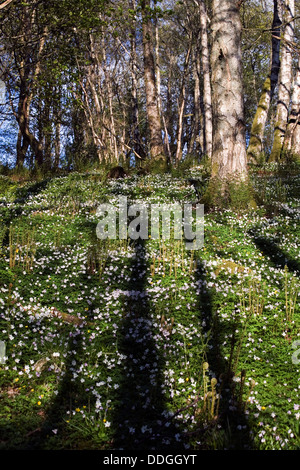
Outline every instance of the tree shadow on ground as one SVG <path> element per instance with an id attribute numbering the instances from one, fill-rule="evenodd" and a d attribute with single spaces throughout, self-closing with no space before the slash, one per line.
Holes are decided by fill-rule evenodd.
<path id="1" fill-rule="evenodd" d="M 40 181 L 27 186 L 18 188 L 16 195 L 11 206 L 6 204 L 8 206 L 4 208 L 4 212 L 0 211 L 1 219 L 3 225 L 6 229 L 2 241 L 2 246 L 9 246 L 9 237 L 10 227 L 13 221 L 15 223 L 17 219 L 23 215 L 24 209 L 23 205 L 28 199 L 34 195 L 37 195 L 45 189 L 51 180 L 51 178 Z M 32 211 L 36 210 L 32 207 Z"/>
<path id="2" fill-rule="evenodd" d="M 38 194 L 47 188 L 48 185 L 52 178 L 46 178 L 44 180 L 27 185 L 24 187 L 18 188 L 14 202 L 16 204 L 23 204 L 31 197 Z"/>
<path id="3" fill-rule="evenodd" d="M 257 230 L 253 230 L 248 232 L 258 249 L 262 252 L 264 256 L 267 256 L 275 267 L 283 269 L 287 266 L 288 270 L 295 273 L 299 276 L 300 274 L 300 262 L 291 258 L 282 251 L 274 241 L 270 240 L 265 237 L 261 236 Z"/>
<path id="4" fill-rule="evenodd" d="M 145 257 L 146 252 L 143 240 L 138 240 L 135 244 L 135 255 L 131 266 L 132 272 L 128 285 L 129 296 L 124 304 L 124 319 L 120 329 L 120 336 L 118 342 L 119 351 L 126 356 L 124 371 L 120 371 L 121 376 L 117 405 L 113 416 L 112 425 L 115 430 L 114 441 L 114 448 L 139 451 L 166 451 L 183 449 L 183 435 L 179 424 L 166 413 L 167 407 L 162 391 L 164 363 L 162 356 L 155 343 L 154 332 L 151 315 L 151 305 L 146 290 L 146 275 L 147 263 Z"/>
<path id="5" fill-rule="evenodd" d="M 25 445 L 25 449 L 34 450 L 50 450 L 51 448 L 68 449 L 69 443 L 61 437 L 64 433 L 64 429 L 67 425 L 65 419 L 67 410 L 71 411 L 75 406 L 79 408 L 86 403 L 86 395 L 83 390 L 74 379 L 73 375 L 74 367 L 78 368 L 78 357 L 81 357 L 82 343 L 83 326 L 72 326 L 69 330 L 69 338 L 65 361 L 65 372 L 62 379 L 60 380 L 58 390 L 56 395 L 49 406 L 45 411 L 45 416 L 40 428 L 33 433 Z M 70 444 L 74 449 L 74 439 Z M 55 438 L 54 432 L 58 434 L 58 439 Z"/>
<path id="6" fill-rule="evenodd" d="M 217 392 L 220 396 L 218 412 L 214 419 L 207 423 L 204 427 L 199 429 L 200 449 L 209 450 L 247 450 L 251 449 L 251 436 L 244 408 L 243 403 L 239 403 L 239 387 L 233 379 L 234 375 L 233 368 L 233 355 L 235 346 L 234 332 L 238 326 L 233 320 L 228 327 L 233 332 L 231 348 L 232 354 L 227 360 L 221 350 L 221 346 L 224 341 L 226 333 L 219 322 L 217 311 L 218 305 L 214 300 L 213 289 L 208 287 L 208 279 L 204 262 L 198 258 L 197 261 L 196 280 L 198 287 L 198 305 L 200 320 L 203 327 L 203 334 L 207 333 L 210 339 L 206 357 L 211 377 L 217 378 Z"/>

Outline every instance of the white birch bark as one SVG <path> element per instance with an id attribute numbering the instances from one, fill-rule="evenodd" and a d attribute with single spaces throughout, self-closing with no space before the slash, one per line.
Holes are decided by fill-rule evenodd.
<path id="1" fill-rule="evenodd" d="M 102 54 L 103 66 L 102 64 L 105 79 L 105 83 L 108 101 L 109 118 L 110 124 L 109 122 L 109 127 L 111 130 L 110 135 L 111 147 L 111 151 L 115 164 L 118 164 L 119 154 L 118 144 L 117 142 L 115 124 L 115 119 L 113 109 L 113 94 L 111 78 L 107 66 L 107 61 L 105 43 L 104 37 L 102 37 Z"/>
<path id="2" fill-rule="evenodd" d="M 200 130 L 201 126 L 200 119 L 201 121 L 200 102 L 200 52 L 199 47 L 194 47 L 193 52 L 192 70 L 193 76 L 194 85 L 193 90 L 193 101 L 194 99 L 193 108 L 193 112 L 192 131 L 188 149 L 188 153 L 191 154 L 193 153 L 195 142 L 198 143 L 197 150 L 202 153 L 202 145 L 199 150 Z"/>
<path id="3" fill-rule="evenodd" d="M 185 58 L 184 68 L 182 81 L 179 99 L 178 104 L 178 116 L 177 137 L 176 154 L 175 159 L 177 165 L 181 159 L 182 155 L 182 142 L 183 122 L 183 118 L 186 99 L 186 81 L 189 62 L 190 55 L 191 51 L 191 43 L 190 45 Z"/>
<path id="4" fill-rule="evenodd" d="M 138 82 L 137 73 L 138 69 L 137 64 L 136 36 L 136 20 L 134 20 L 131 29 L 131 37 L 130 41 L 131 47 L 130 53 L 131 65 L 131 81 L 132 85 L 131 98 L 132 102 L 131 107 L 131 129 L 132 147 L 137 154 L 140 155 L 142 154 L 141 138 L 140 139 L 139 122 L 138 97 Z M 129 4 L 131 9 L 135 10 L 136 6 L 136 0 L 130 0 Z"/>
<path id="5" fill-rule="evenodd" d="M 165 160 L 164 149 L 162 137 L 162 129 L 158 103 L 157 91 L 156 84 L 155 67 L 153 45 L 153 40 L 152 23 L 149 14 L 150 4 L 150 0 L 141 0 L 142 20 L 143 49 L 144 67 L 144 76 L 146 96 L 146 103 L 147 115 L 150 137 L 150 158 L 155 160 L 157 159 L 161 159 Z"/>
<path id="6" fill-rule="evenodd" d="M 210 61 L 208 41 L 208 21 L 206 8 L 204 0 L 197 0 L 199 8 L 200 20 L 201 48 L 201 57 L 203 77 L 203 98 L 204 118 L 203 122 L 204 128 L 204 142 L 203 151 L 207 156 L 211 158 L 212 154 L 212 105 L 211 88 L 210 65 Z"/>
<path id="7" fill-rule="evenodd" d="M 160 67 L 159 46 L 159 35 L 158 20 L 156 17 L 155 24 L 155 61 L 156 79 L 157 99 L 158 104 L 158 108 L 160 116 L 161 116 L 162 109 L 161 96 L 161 78 Z"/>
<path id="8" fill-rule="evenodd" d="M 212 79 L 213 138 L 212 161 L 212 178 L 216 178 L 226 183 L 230 179 L 236 177 L 240 180 L 245 180 L 247 176 L 247 166 L 245 134 L 243 90 L 241 46 L 241 23 L 236 0 L 213 0 L 212 34 L 212 46 L 211 57 Z"/>
<path id="9" fill-rule="evenodd" d="M 264 151 L 264 134 L 270 106 L 278 80 L 280 65 L 280 38 L 282 21 L 281 20 L 281 9 L 277 0 L 274 0 L 274 8 L 272 28 L 271 35 L 272 33 L 272 44 L 271 65 L 270 72 L 264 83 L 257 109 L 252 124 L 249 145 L 247 151 L 248 158 L 250 162 L 256 163 Z"/>
<path id="10" fill-rule="evenodd" d="M 300 157 L 300 58 L 299 56 L 297 69 L 295 73 L 293 88 L 291 103 L 291 109 L 288 121 L 286 136 L 285 140 L 286 142 L 286 148 L 292 153 Z"/>
<path id="11" fill-rule="evenodd" d="M 293 75 L 292 70 L 293 61 L 291 44 L 294 38 L 294 11 L 295 9 L 294 0 L 282 0 L 283 16 L 283 26 L 281 52 L 281 61 L 279 77 L 278 98 L 275 123 L 274 138 L 271 154 L 269 160 L 272 161 L 279 161 L 282 151 L 284 142 L 285 134 L 287 127 L 289 109 L 291 94 L 292 79 Z"/>

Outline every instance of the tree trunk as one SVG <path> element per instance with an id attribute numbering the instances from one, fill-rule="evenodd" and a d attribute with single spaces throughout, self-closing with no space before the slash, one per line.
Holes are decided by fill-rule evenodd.
<path id="1" fill-rule="evenodd" d="M 61 145 L 61 128 L 62 110 L 61 106 L 62 106 L 61 94 L 62 90 L 60 85 L 59 85 L 53 89 L 54 99 L 53 104 L 54 126 L 55 131 L 54 144 L 54 160 L 53 165 L 54 171 L 58 171 L 60 161 Z"/>
<path id="2" fill-rule="evenodd" d="M 108 99 L 109 120 L 109 124 L 108 126 L 110 130 L 110 145 L 111 149 L 110 152 L 111 156 L 111 160 L 117 165 L 118 164 L 119 156 L 118 142 L 117 141 L 116 134 L 115 119 L 113 109 L 113 98 L 112 79 L 109 74 L 109 71 L 107 65 L 106 47 L 105 42 L 105 38 L 103 35 L 101 42 L 102 64 L 104 75 L 104 85 L 105 93 Z"/>
<path id="3" fill-rule="evenodd" d="M 60 136 L 61 130 L 61 123 L 59 122 L 58 121 L 55 125 L 55 133 L 54 152 L 54 170 L 57 171 L 59 167 L 60 160 L 61 144 L 61 134 Z"/>
<path id="4" fill-rule="evenodd" d="M 182 157 L 182 139 L 183 123 L 183 119 L 186 97 L 186 82 L 188 69 L 189 61 L 191 50 L 191 40 L 185 59 L 183 75 L 180 93 L 178 105 L 178 116 L 177 137 L 177 141 L 176 154 L 175 159 L 177 165 Z"/>
<path id="5" fill-rule="evenodd" d="M 238 7 L 235 0 L 213 0 L 213 6 L 211 63 L 212 73 L 212 103 L 214 127 L 213 132 L 212 167 L 212 179 L 217 178 L 221 183 L 223 195 L 229 179 L 235 178 L 239 181 L 247 180 L 247 165 L 245 137 L 242 67 L 241 46 L 241 25 Z"/>
<path id="6" fill-rule="evenodd" d="M 172 86 L 174 74 L 174 70 L 176 62 L 176 57 L 173 53 L 173 51 L 167 51 L 167 59 L 169 64 L 167 80 L 167 85 L 165 107 L 165 112 L 163 116 L 164 127 L 165 131 L 165 145 L 168 150 L 168 154 L 169 160 L 173 163 L 174 158 L 176 153 L 176 145 L 173 143 L 176 141 L 176 137 L 174 133 L 174 127 L 173 123 L 175 119 L 175 114 L 173 108 L 173 90 Z"/>
<path id="7" fill-rule="evenodd" d="M 50 108 L 51 108 L 51 99 L 49 95 L 46 95 L 44 99 L 44 103 L 42 115 L 42 120 L 41 124 L 43 129 L 43 140 L 39 139 L 43 144 L 44 163 L 44 167 L 47 171 L 51 171 L 52 161 L 52 145 L 53 137 Z"/>
<path id="8" fill-rule="evenodd" d="M 198 45 L 193 48 L 193 52 L 192 69 L 194 85 L 193 88 L 193 115 L 191 136 L 188 149 L 188 154 L 190 155 L 195 154 L 201 154 L 201 148 L 199 144 L 200 134 L 200 129 L 201 127 L 200 122 L 201 118 L 200 97 L 200 51 Z M 200 43 L 200 40 L 197 41 Z"/>
<path id="9" fill-rule="evenodd" d="M 29 108 L 30 96 L 27 85 L 27 75 L 21 77 L 20 93 L 19 94 L 18 110 L 15 116 L 19 126 L 19 135 L 17 145 L 17 160 L 21 161 L 20 160 L 20 155 L 18 155 L 18 150 L 19 152 L 22 147 L 21 160 L 25 155 L 24 151 L 30 146 L 36 158 L 37 165 L 40 167 L 42 166 L 44 160 L 43 149 L 41 142 L 36 138 L 29 128 Z M 22 140 L 22 144 L 20 143 Z"/>
<path id="10" fill-rule="evenodd" d="M 91 92 L 94 99 L 94 103 L 96 106 L 96 111 L 94 114 L 90 102 L 89 97 L 86 89 L 82 81 L 80 84 L 85 98 L 81 100 L 84 104 L 83 108 L 85 117 L 92 136 L 93 141 L 97 154 L 100 164 L 104 160 L 102 151 L 105 146 L 99 134 L 98 126 L 99 116 L 98 112 L 98 108 L 99 102 L 97 92 L 93 80 L 88 77 L 88 81 Z M 75 139 L 77 145 L 79 149 L 83 147 L 84 139 L 81 140 L 81 138 L 80 134 L 82 130 L 80 130 L 80 124 L 76 118 L 76 126 L 73 125 L 74 133 L 80 136 L 80 137 Z M 75 96 L 77 100 L 81 99 L 79 93 L 75 91 Z M 99 114 L 100 112 L 100 106 L 99 108 Z"/>
<path id="11" fill-rule="evenodd" d="M 19 128 L 16 149 L 17 156 L 16 161 L 16 168 L 21 169 L 24 165 L 25 160 L 28 149 L 30 144 L 28 139 L 22 135 L 21 131 Z"/>
<path id="12" fill-rule="evenodd" d="M 137 65 L 136 36 L 137 35 L 136 28 L 136 22 L 135 20 L 131 28 L 131 82 L 132 86 L 131 95 L 131 137 L 132 141 L 131 146 L 136 153 L 140 156 L 144 156 L 143 155 L 139 125 L 138 93 Z M 136 0 L 130 0 L 129 5 L 132 10 L 135 10 L 136 6 Z M 136 158 L 136 164 L 140 165 L 140 159 Z"/>
<path id="13" fill-rule="evenodd" d="M 269 160 L 272 161 L 279 161 L 280 159 L 283 148 L 285 134 L 287 126 L 290 101 L 291 95 L 292 75 L 292 63 L 293 61 L 291 43 L 294 38 L 294 0 L 285 0 L 283 3 L 283 23 L 284 21 L 283 36 L 281 50 L 281 61 L 279 77 L 278 99 L 275 123 L 274 139 L 271 154 Z"/>
<path id="14" fill-rule="evenodd" d="M 160 67 L 159 46 L 159 35 L 158 20 L 159 19 L 155 18 L 155 74 L 156 82 L 157 96 L 158 110 L 161 117 L 162 110 L 161 101 L 161 78 Z"/>
<path id="15" fill-rule="evenodd" d="M 248 145 L 247 153 L 249 161 L 256 163 L 264 151 L 264 147 L 263 143 L 264 139 L 264 133 L 270 106 L 278 80 L 280 65 L 280 41 L 281 15 L 279 14 L 278 1 L 274 0 L 274 8 L 272 28 L 272 50 L 271 67 L 270 72 L 264 83 L 262 92 L 254 118 L 252 123 L 249 146 Z"/>
<path id="16" fill-rule="evenodd" d="M 288 121 L 287 130 L 285 140 L 285 145 L 286 149 L 299 158 L 300 156 L 300 57 L 298 60 L 298 64 L 294 79 L 292 98 L 291 101 L 292 101 L 291 110 Z"/>
<path id="17" fill-rule="evenodd" d="M 20 51 L 20 57 L 16 53 L 15 58 L 19 76 L 19 93 L 17 110 L 12 105 L 12 110 L 19 127 L 16 149 L 17 153 L 17 166 L 21 167 L 24 162 L 28 148 L 31 147 L 32 152 L 35 156 L 37 165 L 41 166 L 44 160 L 43 145 L 32 132 L 29 125 L 30 117 L 30 107 L 34 92 L 36 83 L 41 70 L 41 61 L 46 39 L 48 32 L 46 25 L 37 40 L 35 37 L 36 15 L 35 6 L 31 10 L 29 4 L 24 4 L 21 14 L 23 29 L 19 39 Z M 33 38 L 35 39 L 35 43 L 36 49 L 28 47 L 27 41 L 34 43 Z"/>
<path id="18" fill-rule="evenodd" d="M 208 28 L 207 15 L 206 8 L 204 0 L 198 0 L 200 19 L 201 43 L 201 55 L 203 78 L 203 109 L 204 107 L 203 126 L 204 137 L 203 142 L 203 151 L 210 159 L 212 155 L 212 107 L 211 88 L 210 65 L 210 56 L 208 42 L 208 34 L 207 30 Z"/>
<path id="19" fill-rule="evenodd" d="M 155 160 L 161 158 L 165 161 L 164 149 L 162 137 L 162 129 L 158 102 L 155 72 L 155 66 L 153 48 L 153 43 L 152 24 L 150 14 L 150 0 L 142 0 L 141 4 L 142 10 L 142 20 L 143 49 L 144 67 L 144 75 L 146 98 L 147 117 L 150 137 L 150 158 Z"/>

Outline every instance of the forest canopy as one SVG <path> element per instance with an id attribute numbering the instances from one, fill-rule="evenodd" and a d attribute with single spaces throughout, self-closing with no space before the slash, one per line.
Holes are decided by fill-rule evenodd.
<path id="1" fill-rule="evenodd" d="M 259 1 L 205 0 L 119 0 L 63 1 L 30 0 L 26 2 L 15 0 L 2 3 L 0 11 L 0 78 L 5 85 L 6 95 L 1 108 L 1 164 L 20 168 L 39 168 L 47 172 L 55 172 L 61 168 L 70 170 L 95 167 L 99 164 L 139 166 L 149 159 L 163 158 L 167 165 L 175 166 L 184 159 L 212 158 L 213 148 L 223 162 L 227 157 L 218 153 L 218 139 L 227 150 L 229 144 L 224 144 L 225 134 L 229 141 L 239 141 L 239 167 L 267 160 L 278 161 L 288 153 L 300 156 L 299 95 L 300 84 L 299 57 L 299 7 L 291 0 Z M 234 10 L 236 31 L 225 30 Z M 224 118 L 229 126 L 222 131 L 218 125 Z M 226 94 L 224 82 L 236 88 Z M 228 52 L 220 43 L 228 41 Z"/>

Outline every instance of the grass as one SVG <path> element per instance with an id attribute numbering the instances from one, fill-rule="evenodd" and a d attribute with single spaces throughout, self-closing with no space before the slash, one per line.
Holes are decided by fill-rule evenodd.
<path id="1" fill-rule="evenodd" d="M 6 345 L 6 357 L 0 365 L 0 450 L 32 449 L 69 450 L 81 449 L 172 450 L 272 449 L 289 450 L 299 449 L 299 367 L 295 345 L 299 335 L 299 167 L 289 176 L 285 168 L 273 167 L 251 172 L 258 206 L 250 211 L 235 210 L 211 211 L 205 215 L 205 241 L 202 250 L 188 251 L 181 240 L 100 240 L 96 238 L 97 208 L 101 202 L 115 203 L 119 195 L 127 196 L 129 203 L 141 201 L 147 204 L 196 201 L 197 196 L 187 177 L 205 181 L 202 169 L 185 170 L 185 174 L 132 176 L 121 181 L 107 181 L 99 175 L 75 173 L 38 182 L 16 182 L 2 176 L 0 182 L 0 339 Z"/>

